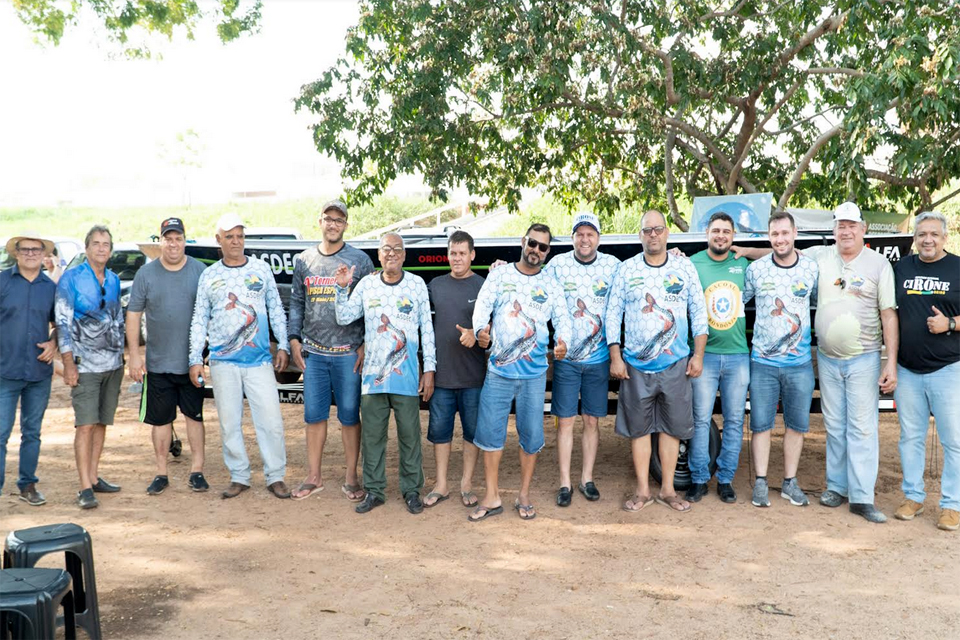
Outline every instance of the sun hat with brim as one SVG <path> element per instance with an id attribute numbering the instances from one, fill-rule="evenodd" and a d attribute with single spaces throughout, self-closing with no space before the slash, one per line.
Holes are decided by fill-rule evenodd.
<path id="1" fill-rule="evenodd" d="M 7 242 L 5 247 L 8 254 L 13 255 L 16 249 L 16 245 L 19 241 L 26 240 L 34 240 L 42 243 L 44 255 L 51 255 L 55 247 L 53 242 L 45 238 L 40 234 L 30 230 L 20 235 L 10 238 Z"/>

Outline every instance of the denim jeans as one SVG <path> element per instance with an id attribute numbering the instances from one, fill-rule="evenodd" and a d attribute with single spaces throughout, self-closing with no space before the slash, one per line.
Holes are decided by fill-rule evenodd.
<path id="1" fill-rule="evenodd" d="M 805 435 L 809 430 L 810 409 L 815 383 L 812 361 L 797 365 L 779 367 L 751 360 L 750 369 L 750 391 L 751 411 L 750 428 L 753 433 L 760 433 L 774 429 L 778 404 L 782 398 L 783 417 L 784 427 Z"/>
<path id="2" fill-rule="evenodd" d="M 826 429 L 826 479 L 827 489 L 848 497 L 851 503 L 873 503 L 879 463 L 879 380 L 881 361 L 880 352 L 867 353 L 847 359 L 835 359 L 818 352 L 818 362 L 823 419 Z"/>
<path id="3" fill-rule="evenodd" d="M 453 436 L 455 415 L 459 412 L 462 430 L 463 440 L 468 443 L 473 444 L 478 420 L 481 391 L 481 387 L 455 389 L 435 388 L 434 392 L 429 401 L 429 418 L 427 440 L 433 444 L 442 444 L 451 443 Z"/>
<path id="4" fill-rule="evenodd" d="M 21 407 L 20 423 L 21 439 L 19 454 L 19 478 L 16 486 L 21 490 L 28 485 L 39 481 L 36 476 L 41 442 L 40 438 L 42 421 L 49 400 L 52 377 L 34 382 L 4 378 L 0 378 L 0 491 L 3 487 L 5 478 L 5 463 L 7 451 L 7 444 L 13 429 L 18 401 Z"/>
<path id="5" fill-rule="evenodd" d="M 720 392 L 723 421 L 722 447 L 717 462 L 717 477 L 719 483 L 732 483 L 738 465 L 742 442 L 746 398 L 750 375 L 749 354 L 717 354 L 705 353 L 702 375 L 692 379 L 694 432 L 689 459 L 692 481 L 698 484 L 705 484 L 710 481 L 709 462 L 709 442 L 710 424 L 718 388 Z"/>
<path id="6" fill-rule="evenodd" d="M 242 427 L 244 393 L 247 398 L 264 467 L 264 473 L 267 485 L 284 479 L 286 462 L 284 432 L 278 394 L 272 366 L 269 362 L 253 367 L 241 367 L 233 364 L 213 361 L 210 366 L 214 397 L 219 417 L 224 461 L 232 481 L 249 486 L 251 478 L 250 462 L 245 449 Z"/>
<path id="7" fill-rule="evenodd" d="M 903 476 L 902 490 L 906 498 L 922 504 L 925 498 L 924 481 L 925 450 L 930 414 L 934 416 L 938 434 L 944 450 L 944 464 L 941 479 L 941 493 L 940 508 L 960 510 L 960 400 L 956 397 L 960 386 L 960 361 L 931 373 L 921 374 L 915 373 L 901 366 L 898 367 L 898 385 L 894 394 L 901 428 L 899 446 Z"/>
<path id="8" fill-rule="evenodd" d="M 351 427 L 360 424 L 359 412 L 361 389 L 361 374 L 353 371 L 358 357 L 355 353 L 339 356 L 316 355 L 303 352 L 306 367 L 303 374 L 304 409 L 305 423 L 314 424 L 328 420 L 331 406 L 331 396 L 335 399 L 337 407 L 337 418 L 341 425 Z"/>
<path id="9" fill-rule="evenodd" d="M 481 393 L 480 404 L 480 413 L 474 443 L 480 450 L 491 451 L 501 450 L 505 447 L 511 402 L 516 401 L 516 425 L 521 449 L 528 454 L 537 454 L 544 447 L 543 415 L 545 392 L 546 373 L 534 379 L 510 379 L 488 371 Z"/>

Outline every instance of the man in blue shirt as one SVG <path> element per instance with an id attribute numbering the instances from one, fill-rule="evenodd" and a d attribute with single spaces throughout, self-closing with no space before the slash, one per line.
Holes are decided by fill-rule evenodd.
<path id="1" fill-rule="evenodd" d="M 41 269 L 43 257 L 52 254 L 54 244 L 35 233 L 28 233 L 10 239 L 6 246 L 7 253 L 16 256 L 16 265 L 0 273 L 0 325 L 4 326 L 0 339 L 0 492 L 4 484 L 7 443 L 12 432 L 18 401 L 21 407 L 21 437 L 18 486 L 21 499 L 33 507 L 45 504 L 45 497 L 36 489 L 41 425 L 50 395 L 56 340 L 49 331 L 54 319 L 55 284 Z"/>

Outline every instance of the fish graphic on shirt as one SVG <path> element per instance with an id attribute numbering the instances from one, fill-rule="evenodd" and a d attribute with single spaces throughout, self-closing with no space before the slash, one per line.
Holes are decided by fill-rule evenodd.
<path id="1" fill-rule="evenodd" d="M 586 318 L 592 327 L 590 335 L 574 347 L 568 355 L 568 359 L 575 362 L 583 359 L 589 356 L 597 347 L 603 337 L 601 330 L 603 325 L 602 320 L 600 316 L 591 312 L 581 298 L 576 300 L 578 310 L 573 314 L 574 318 Z"/>
<path id="2" fill-rule="evenodd" d="M 256 346 L 252 341 L 253 337 L 257 334 L 259 327 L 256 312 L 254 308 L 240 301 L 234 293 L 230 292 L 228 295 L 229 302 L 224 306 L 225 310 L 239 309 L 245 316 L 244 324 L 231 335 L 230 337 L 217 351 L 219 356 L 230 354 L 238 351 L 245 346 Z"/>
<path id="3" fill-rule="evenodd" d="M 788 353 L 797 354 L 798 352 L 796 348 L 802 338 L 801 327 L 801 320 L 799 315 L 791 312 L 778 296 L 775 300 L 775 308 L 770 313 L 771 316 L 778 317 L 782 317 L 787 321 L 789 329 L 787 333 L 782 336 L 767 349 L 760 353 L 762 357 L 768 358 L 786 355 Z"/>
<path id="4" fill-rule="evenodd" d="M 513 305 L 513 311 L 508 313 L 508 317 L 518 319 L 523 328 L 523 334 L 508 345 L 492 360 L 496 366 L 506 366 L 522 360 L 532 361 L 530 354 L 536 345 L 536 323 L 530 316 L 523 312 L 522 307 L 518 301 L 514 300 Z"/>
<path id="5" fill-rule="evenodd" d="M 655 359 L 662 353 L 674 355 L 668 347 L 673 342 L 677 335 L 677 329 L 674 312 L 659 305 L 651 294 L 647 293 L 645 297 L 647 304 L 641 308 L 642 313 L 657 313 L 662 319 L 665 325 L 638 351 L 637 358 L 642 361 L 647 361 Z"/>
<path id="6" fill-rule="evenodd" d="M 407 344 L 407 339 L 405 333 L 390 322 L 389 317 L 385 314 L 381 314 L 381 324 L 377 329 L 378 334 L 388 332 L 393 336 L 395 343 L 394 347 L 387 356 L 381 368 L 380 372 L 374 381 L 374 385 L 378 386 L 384 383 L 389 376 L 394 373 L 401 375 L 400 365 L 407 359 L 408 353 L 406 348 Z"/>

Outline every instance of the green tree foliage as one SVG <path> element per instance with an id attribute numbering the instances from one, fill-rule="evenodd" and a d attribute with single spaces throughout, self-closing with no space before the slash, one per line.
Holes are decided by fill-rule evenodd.
<path id="1" fill-rule="evenodd" d="M 869 208 L 892 207 L 916 210 L 934 205 L 931 194 L 960 173 L 960 9 L 956 0 L 536 0 L 365 0 L 358 24 L 347 34 L 345 54 L 316 81 L 303 87 L 295 108 L 315 113 L 314 139 L 319 152 L 333 154 L 342 164 L 354 201 L 368 201 L 399 174 L 420 172 L 440 200 L 457 184 L 516 210 L 524 187 L 541 187 L 569 207 L 584 199 L 606 216 L 631 203 L 664 208 L 682 227 L 676 197 L 773 191 L 776 205 L 833 204 L 851 197 Z"/>
<path id="2" fill-rule="evenodd" d="M 110 39 L 122 45 L 126 54 L 133 57 L 149 57 L 149 49 L 141 43 L 131 44 L 131 34 L 157 33 L 172 39 L 176 30 L 182 30 L 188 39 L 193 39 L 195 27 L 203 20 L 211 17 L 216 23 L 217 32 L 222 42 L 229 42 L 246 33 L 258 31 L 262 0 L 253 0 L 241 8 L 241 0 L 13 0 L 14 7 L 21 21 L 40 38 L 57 45 L 67 29 L 77 24 L 82 14 L 89 11 L 105 29 Z"/>

